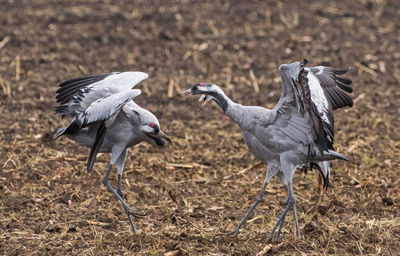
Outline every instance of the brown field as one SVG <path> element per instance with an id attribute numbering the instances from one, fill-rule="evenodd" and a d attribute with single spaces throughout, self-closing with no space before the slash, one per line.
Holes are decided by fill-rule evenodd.
<path id="1" fill-rule="evenodd" d="M 400 255 L 400 86 L 400 2 L 395 0 L 313 1 L 223 1 L 219 0 L 209 1 L 96 1 L 0 0 L 0 139 L 0 254 L 7 255 L 341 255 L 379 254 Z M 266 244 L 262 242 L 275 223 L 283 208 L 287 193 L 276 177 L 272 180 L 264 199 L 237 237 L 228 236 L 253 202 L 261 189 L 266 166 L 258 162 L 245 146 L 239 129 L 213 102 L 201 109 L 194 98 L 185 100 L 175 95 L 199 81 L 209 81 L 220 85 L 235 102 L 272 108 L 279 99 L 281 87 L 278 65 L 298 61 L 307 58 L 311 66 L 324 65 L 351 69 L 347 76 L 353 79 L 355 106 L 336 111 L 336 150 L 350 157 L 350 162 L 333 162 L 331 185 L 322 197 L 318 195 L 316 171 L 295 174 L 294 183 L 302 240 L 296 238 L 292 213 L 288 214 L 280 241 Z M 89 149 L 81 147 L 65 138 L 55 141 L 47 136 L 53 129 L 69 123 L 54 114 L 56 85 L 67 79 L 84 75 L 137 69 L 150 75 L 138 88 L 144 92 L 135 102 L 158 115 L 162 129 L 167 130 L 174 142 L 161 150 L 142 143 L 131 149 L 126 163 L 123 186 L 128 204 L 141 212 L 149 212 L 146 217 L 134 220 L 140 234 L 133 236 L 123 208 L 101 183 L 110 158 L 106 153 L 99 156 L 92 173 L 88 174 L 85 168 Z M 116 170 L 111 176 L 111 183 L 116 184 Z"/>

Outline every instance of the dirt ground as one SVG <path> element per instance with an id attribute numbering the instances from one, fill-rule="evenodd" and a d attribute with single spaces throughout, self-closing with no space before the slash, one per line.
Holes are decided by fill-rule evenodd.
<path id="1" fill-rule="evenodd" d="M 400 177 L 399 173 L 400 141 L 400 2 L 395 0 L 319 1 L 190 1 L 94 1 L 0 0 L 0 112 L 0 254 L 9 255 L 321 255 L 400 254 Z M 280 64 L 303 60 L 307 59 L 311 66 L 324 65 L 351 69 L 348 75 L 353 81 L 355 105 L 351 108 L 336 111 L 336 150 L 350 157 L 350 162 L 333 162 L 330 187 L 320 199 L 317 187 L 317 172 L 295 173 L 294 186 L 303 240 L 296 239 L 292 213 L 288 214 L 280 242 L 262 243 L 283 209 L 287 194 L 277 178 L 273 179 L 262 202 L 237 237 L 228 236 L 253 202 L 261 189 L 266 166 L 258 162 L 244 144 L 239 128 L 212 103 L 201 109 L 194 98 L 185 100 L 175 95 L 199 81 L 209 81 L 220 85 L 234 101 L 244 104 L 273 107 L 279 98 L 281 87 L 277 69 Z M 139 87 L 143 92 L 136 102 L 157 115 L 163 128 L 175 141 L 162 150 L 143 144 L 131 148 L 125 168 L 123 186 L 128 204 L 141 212 L 149 212 L 145 218 L 134 219 L 140 234 L 133 236 L 123 208 L 101 183 L 109 160 L 108 154 L 100 154 L 91 175 L 85 169 L 89 149 L 81 147 L 65 138 L 55 141 L 48 137 L 49 131 L 68 123 L 54 113 L 56 85 L 67 79 L 84 75 L 137 69 L 150 75 Z M 112 184 L 116 184 L 116 170 L 111 177 Z"/>

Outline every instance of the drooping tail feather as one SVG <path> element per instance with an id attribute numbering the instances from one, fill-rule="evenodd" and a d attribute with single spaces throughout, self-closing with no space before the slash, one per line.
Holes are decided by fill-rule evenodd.
<path id="1" fill-rule="evenodd" d="M 349 158 L 335 151 L 329 149 L 329 150 L 319 153 L 312 157 L 313 162 L 314 161 L 318 161 L 319 162 L 332 160 L 339 159 L 347 161 L 349 161 Z"/>
<path id="2" fill-rule="evenodd" d="M 62 136 L 65 130 L 65 128 L 57 128 L 52 132 L 50 133 L 50 137 L 52 137 L 56 135 L 55 140 L 59 138 L 61 136 Z"/>
<path id="3" fill-rule="evenodd" d="M 68 134 L 73 134 L 77 132 L 82 128 L 82 124 L 78 118 L 77 118 L 71 122 L 67 127 L 63 128 L 58 128 L 53 131 L 51 135 L 52 136 L 57 135 L 56 138 L 56 139 L 63 135 Z"/>
<path id="4" fill-rule="evenodd" d="M 324 151 L 324 157 L 332 157 L 334 158 L 328 160 L 338 159 L 345 160 L 345 161 L 349 161 L 349 158 L 339 153 L 332 150 L 328 150 L 328 153 L 325 153 Z"/>
<path id="5" fill-rule="evenodd" d="M 107 131 L 107 126 L 105 121 L 104 121 L 100 123 L 96 136 L 95 141 L 91 149 L 90 154 L 88 159 L 87 168 L 88 173 L 90 173 L 93 167 L 97 154 L 98 153 L 103 142 Z"/>
<path id="6" fill-rule="evenodd" d="M 82 127 L 82 124 L 77 118 L 71 122 L 67 127 L 63 128 L 58 128 L 54 130 L 51 134 L 51 136 L 57 135 L 55 139 L 57 139 L 61 136 L 67 134 L 73 134 L 79 131 Z"/>
<path id="7" fill-rule="evenodd" d="M 323 179 L 323 187 L 325 190 L 329 186 L 330 172 L 330 162 L 328 161 L 322 161 L 324 162 L 311 163 L 311 168 L 316 168 L 320 173 Z"/>

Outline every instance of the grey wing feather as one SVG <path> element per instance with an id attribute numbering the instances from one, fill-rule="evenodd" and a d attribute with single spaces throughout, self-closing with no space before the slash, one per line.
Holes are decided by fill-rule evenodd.
<path id="1" fill-rule="evenodd" d="M 308 129 L 306 139 L 297 132 L 297 128 L 295 123 L 304 123 L 295 118 L 292 126 L 285 127 L 284 133 L 291 134 L 290 137 L 297 141 L 301 141 L 316 144 L 321 151 L 326 151 L 333 148 L 333 112 L 332 108 L 316 75 L 307 68 L 305 69 L 306 61 L 302 63 L 298 62 L 290 64 L 282 64 L 279 69 L 282 79 L 282 93 L 281 98 L 274 110 L 279 113 L 277 118 L 284 119 L 289 119 L 294 116 L 305 118 Z M 292 110 L 287 110 L 282 113 L 277 110 L 287 108 Z"/>
<path id="2" fill-rule="evenodd" d="M 72 134 L 78 131 L 82 128 L 96 122 L 102 121 L 106 121 L 106 127 L 109 127 L 115 119 L 116 115 L 121 111 L 122 107 L 130 101 L 136 96 L 140 95 L 141 91 L 137 89 L 127 91 L 113 94 L 105 98 L 101 98 L 94 102 L 71 122 L 66 129 L 61 132 L 59 136 L 66 134 Z"/>
<path id="3" fill-rule="evenodd" d="M 310 130 L 311 128 L 306 118 L 303 116 L 298 115 L 294 109 L 292 109 L 280 115 L 276 123 L 279 127 L 279 130 L 294 141 L 298 143 L 303 143 L 301 144 L 307 145 L 313 142 L 313 138 L 310 135 Z"/>
<path id="4" fill-rule="evenodd" d="M 93 123 L 100 122 L 97 132 L 95 140 L 92 146 L 87 165 L 88 173 L 92 170 L 97 154 L 99 151 L 104 140 L 108 128 L 112 125 L 115 120 L 116 116 L 119 114 L 123 107 L 135 97 L 141 94 L 141 90 L 135 89 L 114 94 L 108 97 L 100 99 L 94 102 L 83 112 L 78 116 L 64 129 L 60 131 L 58 137 L 67 134 L 73 134 L 77 132 L 81 129 Z"/>
<path id="5" fill-rule="evenodd" d="M 131 90 L 133 88 L 140 82 L 148 77 L 148 75 L 142 72 L 113 72 L 115 73 L 102 74 L 102 75 L 71 79 L 61 84 L 56 96 L 57 102 L 61 104 L 60 106 L 56 107 L 56 112 L 60 114 L 64 117 L 68 116 L 75 117 L 82 113 L 85 109 L 91 105 L 91 103 L 99 99 L 107 97 L 115 93 Z"/>
<path id="6" fill-rule="evenodd" d="M 294 141 L 301 143 L 305 142 L 305 138 L 304 137 L 300 135 L 301 133 L 296 129 L 290 126 L 288 126 L 284 128 L 279 128 L 279 130 L 287 136 L 291 138 Z M 302 139 L 304 138 L 304 140 Z"/>

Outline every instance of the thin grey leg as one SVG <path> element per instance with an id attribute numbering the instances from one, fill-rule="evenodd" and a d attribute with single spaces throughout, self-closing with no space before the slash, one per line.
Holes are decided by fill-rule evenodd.
<path id="1" fill-rule="evenodd" d="M 110 172 L 112 168 L 112 165 L 110 164 L 108 169 L 103 179 L 103 183 L 114 195 L 122 204 L 128 216 L 129 221 L 133 232 L 135 234 L 137 234 L 137 231 L 133 222 L 132 217 L 132 216 L 136 216 L 136 213 L 133 212 L 125 202 L 123 198 L 120 196 L 118 192 L 116 192 L 114 188 L 109 184 L 108 179 Z"/>
<path id="2" fill-rule="evenodd" d="M 118 173 L 118 182 L 117 193 L 122 197 L 120 198 L 124 198 L 122 191 L 122 175 Z"/>
<path id="3" fill-rule="evenodd" d="M 293 207 L 294 217 L 296 224 L 296 228 L 297 234 L 301 240 L 300 228 L 299 227 L 296 209 L 295 203 L 296 205 L 295 198 L 293 192 L 292 183 L 289 183 L 287 187 L 288 193 L 288 198 L 286 204 L 286 206 L 280 217 L 266 239 L 266 241 L 268 241 L 272 239 L 277 228 L 279 227 L 278 231 L 276 235 L 276 240 L 279 240 L 281 232 L 282 227 L 287 213 L 291 207 Z"/>
<path id="4" fill-rule="evenodd" d="M 253 204 L 241 221 L 234 230 L 235 231 L 230 232 L 231 235 L 236 236 L 239 230 L 244 223 L 248 218 L 250 215 L 254 210 L 258 204 L 262 201 L 265 194 L 265 191 L 268 183 L 269 182 L 265 181 L 261 192 L 254 203 Z"/>
<path id="5" fill-rule="evenodd" d="M 292 205 L 293 207 L 293 211 L 296 227 L 296 231 L 299 238 L 301 239 L 301 236 L 299 224 L 297 214 L 296 207 L 296 203 L 294 194 L 293 190 L 292 183 L 289 183 L 289 189 L 291 196 L 291 197 L 293 201 Z"/>
<path id="6" fill-rule="evenodd" d="M 279 236 L 281 232 L 281 229 L 287 213 L 290 208 L 290 203 L 288 203 L 284 209 L 284 210 L 276 223 L 274 227 L 266 239 L 266 241 L 268 241 L 272 239 L 277 228 L 279 225 L 279 227 L 276 239 L 277 241 L 279 238 Z"/>
<path id="7" fill-rule="evenodd" d="M 281 232 L 284 222 L 285 221 L 281 221 L 280 224 L 276 237 L 276 240 L 280 240 L 279 239 Z"/>
<path id="8" fill-rule="evenodd" d="M 128 150 L 126 148 L 120 155 L 117 160 L 115 164 L 116 164 L 118 172 L 118 182 L 117 193 L 122 197 L 120 198 L 124 198 L 122 191 L 122 176 L 124 168 L 124 166 Z"/>

